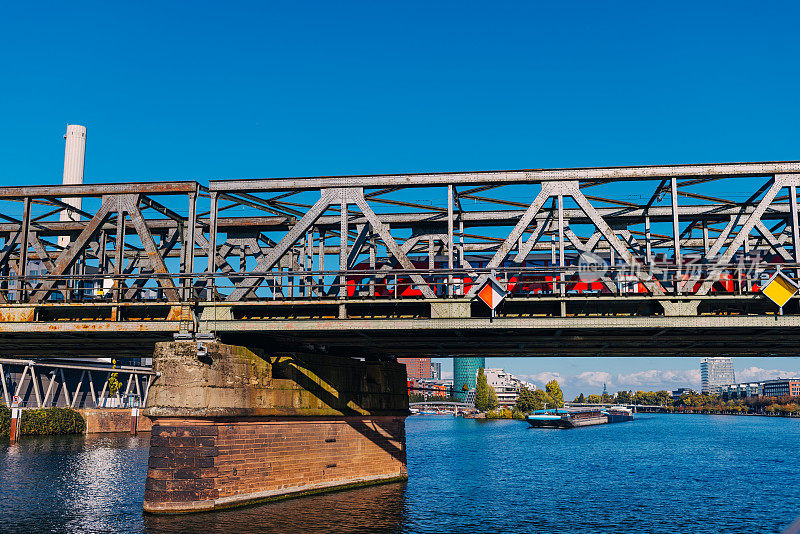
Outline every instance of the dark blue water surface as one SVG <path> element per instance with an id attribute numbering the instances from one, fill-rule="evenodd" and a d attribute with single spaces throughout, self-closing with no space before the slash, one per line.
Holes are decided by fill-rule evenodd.
<path id="1" fill-rule="evenodd" d="M 538 532 L 586 533 L 652 532 L 657 533 L 780 532 L 800 515 L 800 419 L 722 416 L 638 414 L 636 422 L 566 430 L 530 429 L 524 422 L 468 420 L 442 416 L 418 416 L 407 419 L 409 482 L 322 495 L 214 513 L 179 516 L 143 516 L 141 512 L 149 435 L 27 438 L 19 445 L 0 447 L 0 532 L 191 532 L 244 534 L 266 532 Z"/>

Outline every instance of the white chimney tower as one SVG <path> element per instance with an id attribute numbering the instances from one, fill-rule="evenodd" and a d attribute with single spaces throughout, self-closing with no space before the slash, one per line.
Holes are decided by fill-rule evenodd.
<path id="1" fill-rule="evenodd" d="M 83 183 L 83 179 L 85 156 L 85 149 L 87 130 L 85 126 L 79 125 L 68 125 L 65 136 L 65 152 L 63 174 L 63 185 L 74 185 Z M 60 221 L 64 222 L 80 220 L 80 214 L 70 210 L 65 210 L 60 213 Z M 63 198 L 64 202 L 78 209 L 81 209 L 81 198 L 73 198 Z M 68 246 L 70 241 L 69 237 L 63 236 L 59 238 L 59 245 L 63 247 Z"/>

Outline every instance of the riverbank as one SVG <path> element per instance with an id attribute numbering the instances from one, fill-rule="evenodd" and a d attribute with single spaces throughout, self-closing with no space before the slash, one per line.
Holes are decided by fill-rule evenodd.
<path id="1" fill-rule="evenodd" d="M 127 433 L 131 431 L 132 420 L 131 409 L 127 408 L 84 408 L 75 410 L 68 408 L 43 408 L 39 409 L 21 409 L 21 435 L 56 435 L 108 433 Z M 0 437 L 9 438 L 11 409 L 0 405 Z M 138 414 L 136 422 L 137 432 L 150 432 L 152 425 L 151 419 Z"/>

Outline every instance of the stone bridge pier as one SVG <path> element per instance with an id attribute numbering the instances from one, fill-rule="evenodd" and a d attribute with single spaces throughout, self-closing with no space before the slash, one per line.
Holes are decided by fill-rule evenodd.
<path id="1" fill-rule="evenodd" d="M 349 487 L 406 480 L 405 417 L 409 414 L 405 367 L 393 361 L 362 361 L 348 358 L 314 355 L 270 356 L 253 349 L 214 342 L 177 341 L 157 344 L 154 355 L 154 370 L 162 374 L 151 387 L 145 412 L 153 422 L 143 510 L 153 513 L 173 513 L 205 511 Z"/>

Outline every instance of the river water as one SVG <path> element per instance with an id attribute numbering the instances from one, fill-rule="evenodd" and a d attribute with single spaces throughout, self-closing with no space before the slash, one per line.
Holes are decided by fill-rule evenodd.
<path id="1" fill-rule="evenodd" d="M 566 430 L 531 429 L 520 421 L 481 421 L 441 416 L 415 416 L 407 419 L 408 482 L 309 497 L 215 513 L 180 516 L 144 516 L 141 511 L 149 434 L 132 437 L 124 435 L 24 438 L 21 444 L 0 446 L 0 532 L 78 532 L 227 533 L 243 534 L 267 532 L 464 532 L 655 533 L 780 532 L 800 515 L 800 419 L 723 416 L 638 414 L 636 422 Z"/>

